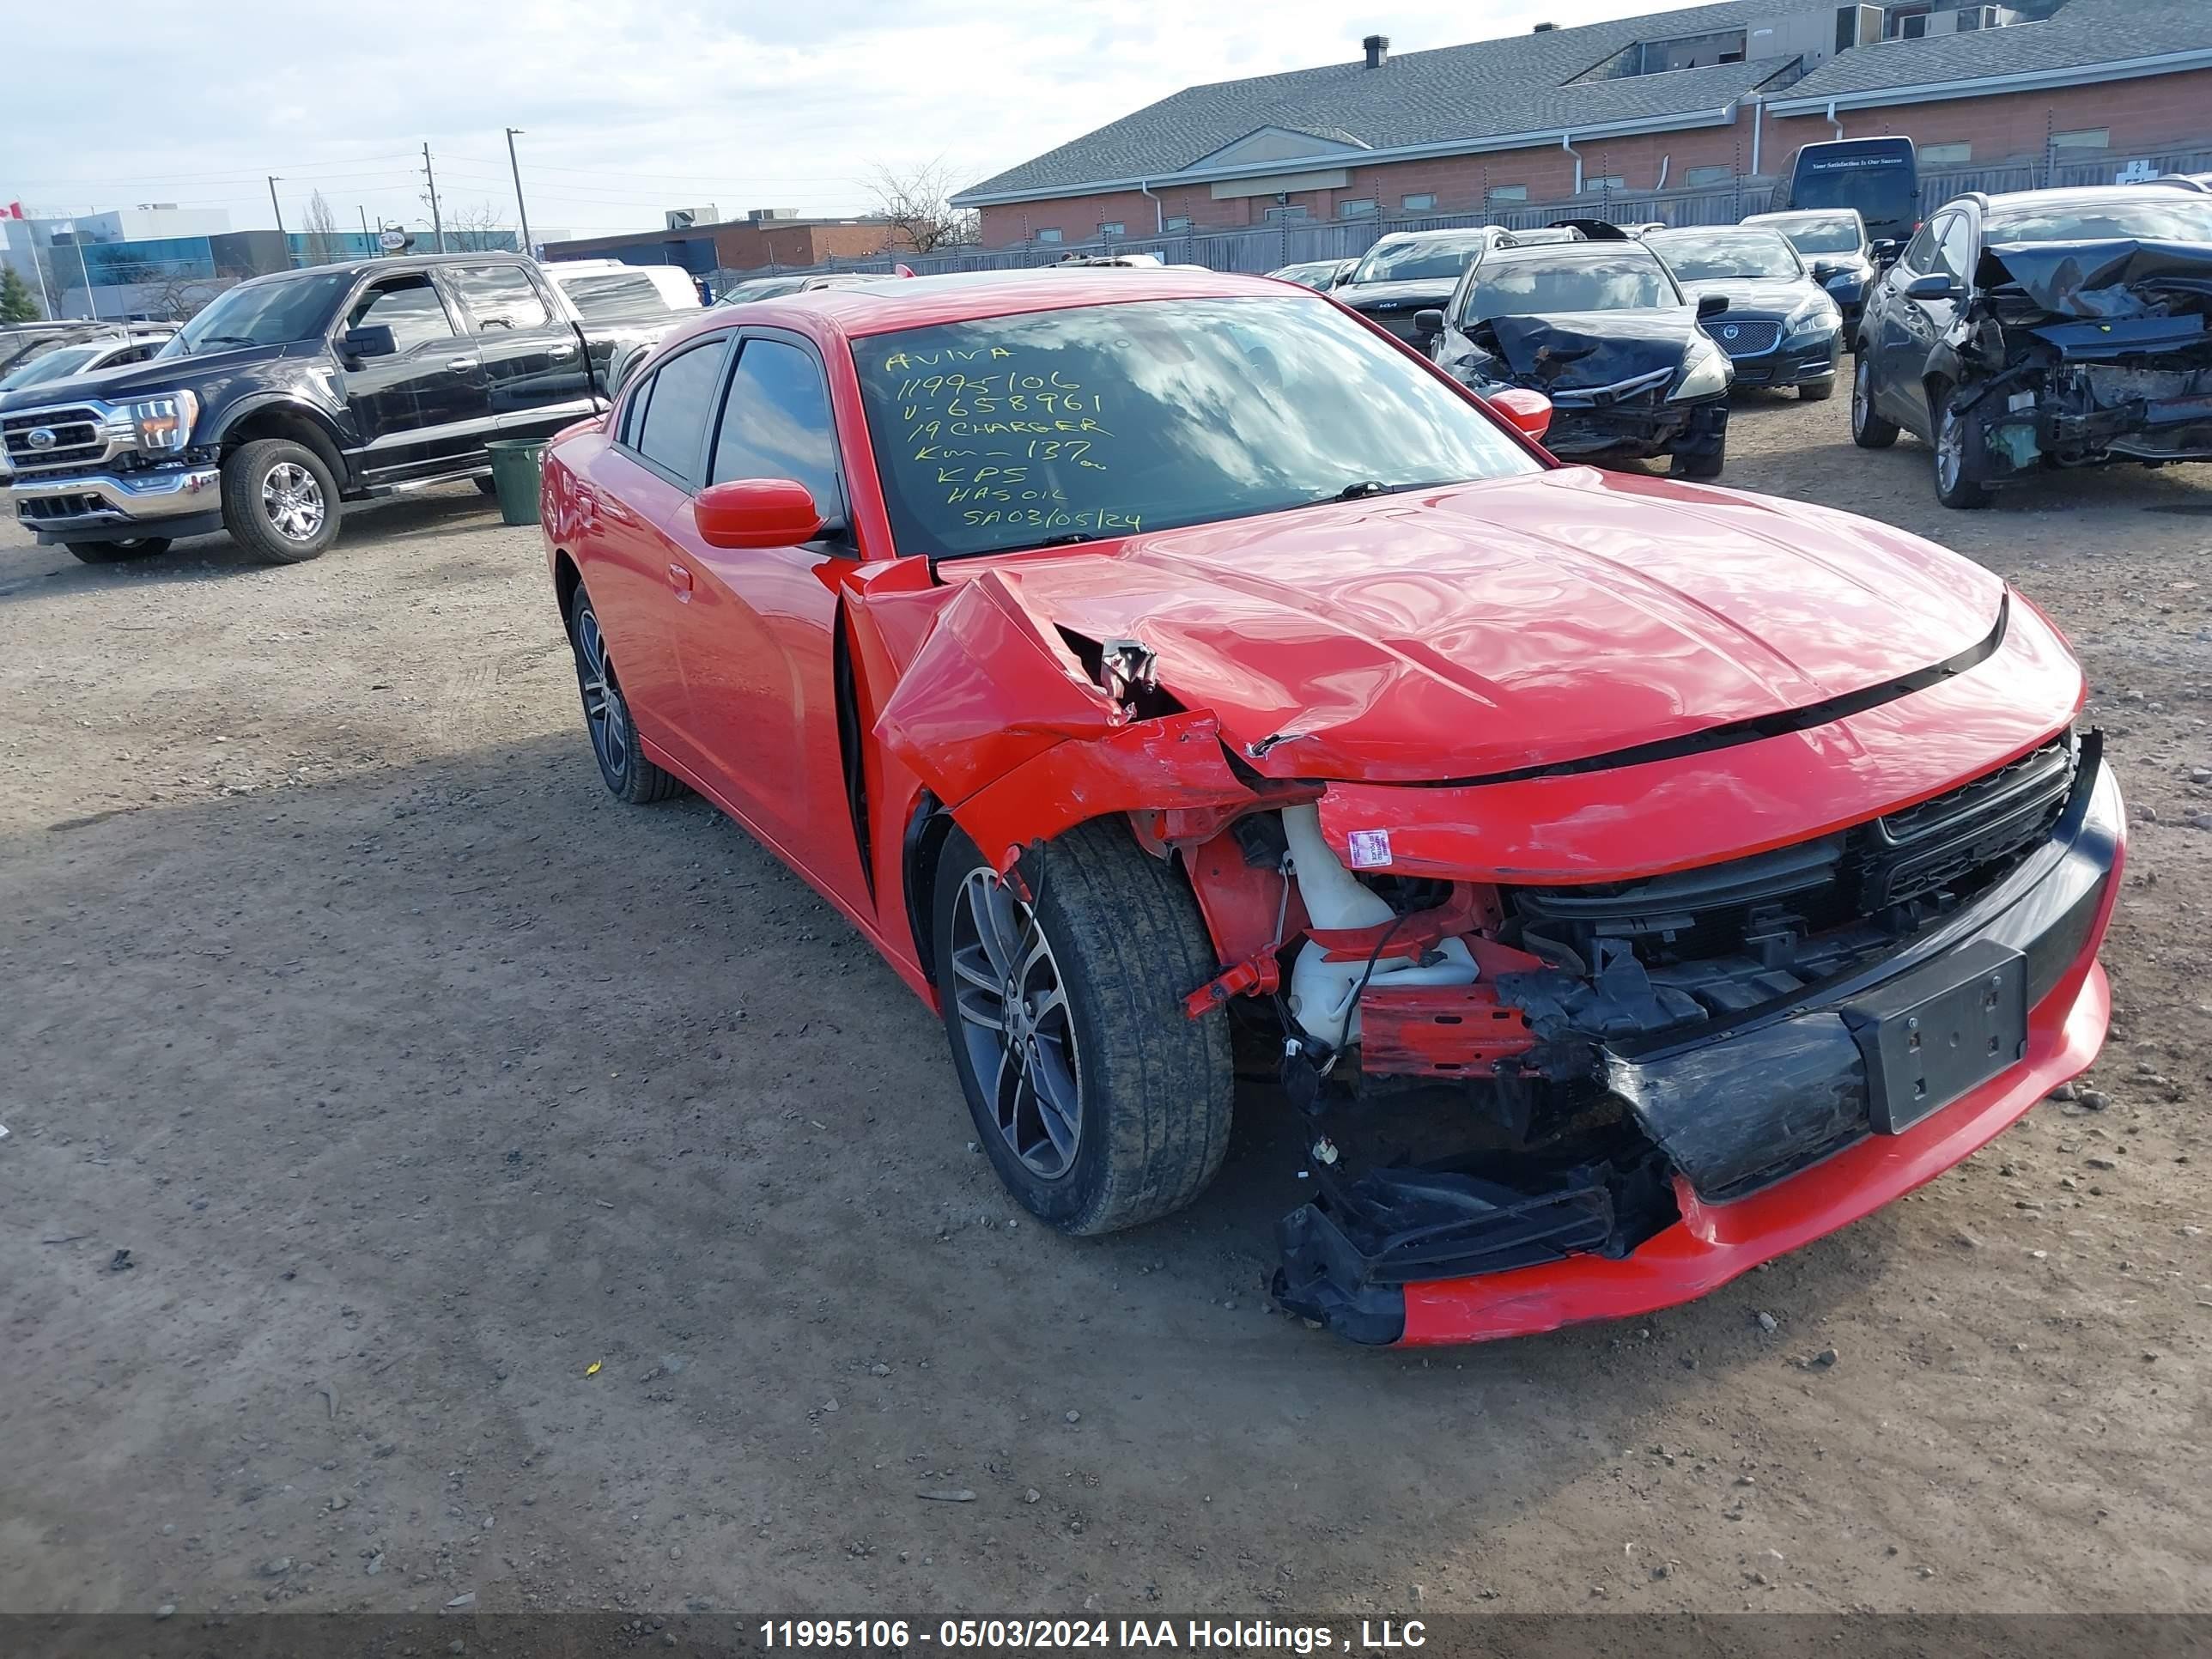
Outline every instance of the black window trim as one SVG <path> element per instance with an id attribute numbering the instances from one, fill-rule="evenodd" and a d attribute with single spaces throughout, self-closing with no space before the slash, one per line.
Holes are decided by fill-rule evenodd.
<path id="1" fill-rule="evenodd" d="M 864 557 L 854 531 L 848 471 L 845 464 L 837 424 L 836 404 L 825 360 L 812 341 L 801 333 L 758 324 L 737 330 L 738 346 L 725 366 L 702 465 L 702 474 L 711 471 L 727 400 L 745 344 L 754 339 L 795 346 L 816 368 L 829 416 L 833 468 L 839 497 L 837 514 L 825 516 L 825 527 L 821 535 L 804 546 L 821 546 L 842 557 Z"/>
<path id="2" fill-rule="evenodd" d="M 704 485 L 705 472 L 711 459 L 711 441 L 719 426 L 720 409 L 734 355 L 730 349 L 739 335 L 734 327 L 696 336 L 653 366 L 650 374 L 638 377 L 627 394 L 628 404 L 638 404 L 635 418 L 641 424 L 649 416 L 649 393 L 668 366 L 695 351 L 711 348 L 723 352 L 726 358 L 714 380 L 714 419 L 702 425 L 700 444 L 692 459 L 697 478 L 684 478 L 644 453 L 635 443 L 610 431 L 610 443 L 627 458 L 665 480 L 690 497 L 695 497 Z"/>

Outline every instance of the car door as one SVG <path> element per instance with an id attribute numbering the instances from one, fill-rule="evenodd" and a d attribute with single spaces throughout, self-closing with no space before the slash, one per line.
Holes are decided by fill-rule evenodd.
<path id="1" fill-rule="evenodd" d="M 338 321 L 332 348 L 340 363 L 345 398 L 360 442 L 354 453 L 362 475 L 371 483 L 403 481 L 409 477 L 453 471 L 479 459 L 493 426 L 480 359 L 460 331 L 459 319 L 428 270 L 418 270 L 372 279 L 358 292 Z M 397 349 L 391 356 L 355 356 L 344 350 L 344 337 L 350 330 L 390 327 Z"/>
<path id="2" fill-rule="evenodd" d="M 825 520 L 825 534 L 803 545 L 755 550 L 709 547 L 690 529 L 684 559 L 690 577 L 690 597 L 681 604 L 679 647 L 697 741 L 727 801 L 817 882 L 866 914 L 871 912 L 839 735 L 836 682 L 840 573 L 857 557 L 845 527 L 845 497 L 824 371 L 812 347 L 796 335 L 756 330 L 744 335 L 719 413 L 707 482 L 763 477 L 790 478 L 807 486 Z"/>
<path id="3" fill-rule="evenodd" d="M 502 435 L 543 436 L 593 410 L 589 367 L 575 329 L 526 268 L 512 262 L 489 261 L 481 264 L 457 264 L 441 268 L 469 325 L 483 365 L 491 412 Z"/>
<path id="4" fill-rule="evenodd" d="M 1892 417 L 1923 440 L 1931 438 L 1932 425 L 1923 379 L 1928 359 L 1955 317 L 1957 303 L 1954 298 L 1912 299 L 1904 295 L 1901 283 L 1891 296 L 1888 358 L 1882 378 Z M 1970 234 L 1964 214 L 1955 210 L 1939 214 L 1915 238 L 1911 251 L 1918 250 L 1923 262 L 1911 275 L 1942 274 L 1957 284 L 1962 283 L 1966 262 L 1962 249 Z"/>
<path id="5" fill-rule="evenodd" d="M 689 596 L 697 538 L 692 526 L 693 500 L 703 479 L 707 450 L 732 335 L 714 333 L 669 356 L 638 383 L 615 412 L 609 442 L 590 463 L 582 483 L 586 495 L 580 504 L 588 525 L 580 555 L 583 575 L 611 650 L 617 678 L 640 734 L 696 777 L 709 769 L 694 732 L 680 665 L 678 635 Z"/>

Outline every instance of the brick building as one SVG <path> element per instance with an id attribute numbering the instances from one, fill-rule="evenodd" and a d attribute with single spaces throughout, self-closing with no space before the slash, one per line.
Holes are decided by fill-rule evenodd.
<path id="1" fill-rule="evenodd" d="M 546 243 L 543 251 L 545 259 L 612 258 L 635 264 L 674 264 L 697 276 L 715 270 L 749 270 L 766 266 L 808 267 L 836 258 L 870 258 L 883 252 L 896 239 L 894 228 L 881 218 L 809 219 L 763 210 L 742 219 L 659 232 L 638 232 Z"/>
<path id="2" fill-rule="evenodd" d="M 954 204 L 979 210 L 985 247 L 1298 223 L 1506 210 L 1516 204 L 1771 179 L 1807 142 L 1901 133 L 1917 140 L 1924 171 L 2048 162 L 2068 164 L 2212 147 L 2212 0 L 2015 0 L 2009 6 L 1926 0 L 1792 8 L 1792 0 L 1726 0 L 1720 3 L 1393 57 L 1380 36 L 1352 63 L 1191 88 L 962 191 Z"/>

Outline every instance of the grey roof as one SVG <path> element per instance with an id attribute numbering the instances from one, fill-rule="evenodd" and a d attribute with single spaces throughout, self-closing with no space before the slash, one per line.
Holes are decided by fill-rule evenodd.
<path id="1" fill-rule="evenodd" d="M 1772 77 L 1793 59 L 1568 84 L 1632 43 L 1735 27 L 1775 15 L 1778 0 L 1725 0 L 1674 11 L 1395 56 L 1373 70 L 1358 58 L 1316 68 L 1191 87 L 962 191 L 959 200 L 1174 174 L 1262 127 L 1276 126 L 1317 135 L 1340 134 L 1369 149 L 1385 149 L 1683 115 L 1722 107 Z"/>
<path id="2" fill-rule="evenodd" d="M 2041 71 L 2061 72 L 2182 52 L 2212 50 L 2212 0 L 2073 0 L 2046 21 L 1911 40 L 1890 40 L 1836 55 L 1814 69 L 1777 101 L 1787 104 Z"/>
<path id="3" fill-rule="evenodd" d="M 1344 153 L 1462 145 L 1470 151 L 1521 135 L 1692 119 L 1763 88 L 1778 106 L 1941 83 L 2040 72 L 2057 74 L 2171 52 L 2212 49 L 2212 0 L 2070 0 L 2050 20 L 1923 40 L 1882 42 L 1837 54 L 1798 79 L 1795 58 L 1590 82 L 1574 81 L 1630 45 L 1771 21 L 1791 9 L 1786 0 L 1726 0 L 1718 3 L 1401 55 L 1371 70 L 1356 58 L 1322 67 L 1191 87 L 961 191 L 961 204 L 1034 194 L 1066 194 L 1121 181 L 1172 179 L 1237 140 L 1267 126 L 1288 129 L 1353 147 Z M 1342 163 L 1323 153 L 1308 164 L 1319 168 Z"/>

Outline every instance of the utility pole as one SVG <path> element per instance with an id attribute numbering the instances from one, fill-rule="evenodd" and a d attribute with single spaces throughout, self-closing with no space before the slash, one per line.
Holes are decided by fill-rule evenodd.
<path id="1" fill-rule="evenodd" d="M 514 139 L 525 130 L 506 128 L 506 133 L 510 155 L 511 173 L 514 179 L 522 241 L 520 251 L 526 257 L 532 257 L 532 245 L 529 232 L 526 208 L 524 202 Z"/>
<path id="2" fill-rule="evenodd" d="M 423 145 L 424 167 L 433 217 L 434 231 L 436 251 L 441 253 L 446 251 L 446 246 L 432 162 L 430 148 L 427 142 Z"/>
<path id="3" fill-rule="evenodd" d="M 374 240 L 371 237 L 364 204 L 357 204 L 357 210 L 361 217 L 362 229 L 364 241 L 372 252 L 374 248 Z"/>
<path id="4" fill-rule="evenodd" d="M 276 186 L 280 179 L 278 175 L 268 175 L 268 182 L 273 211 L 275 215 L 277 232 L 283 243 L 287 269 L 290 268 L 291 258 L 289 240 L 285 232 Z"/>

